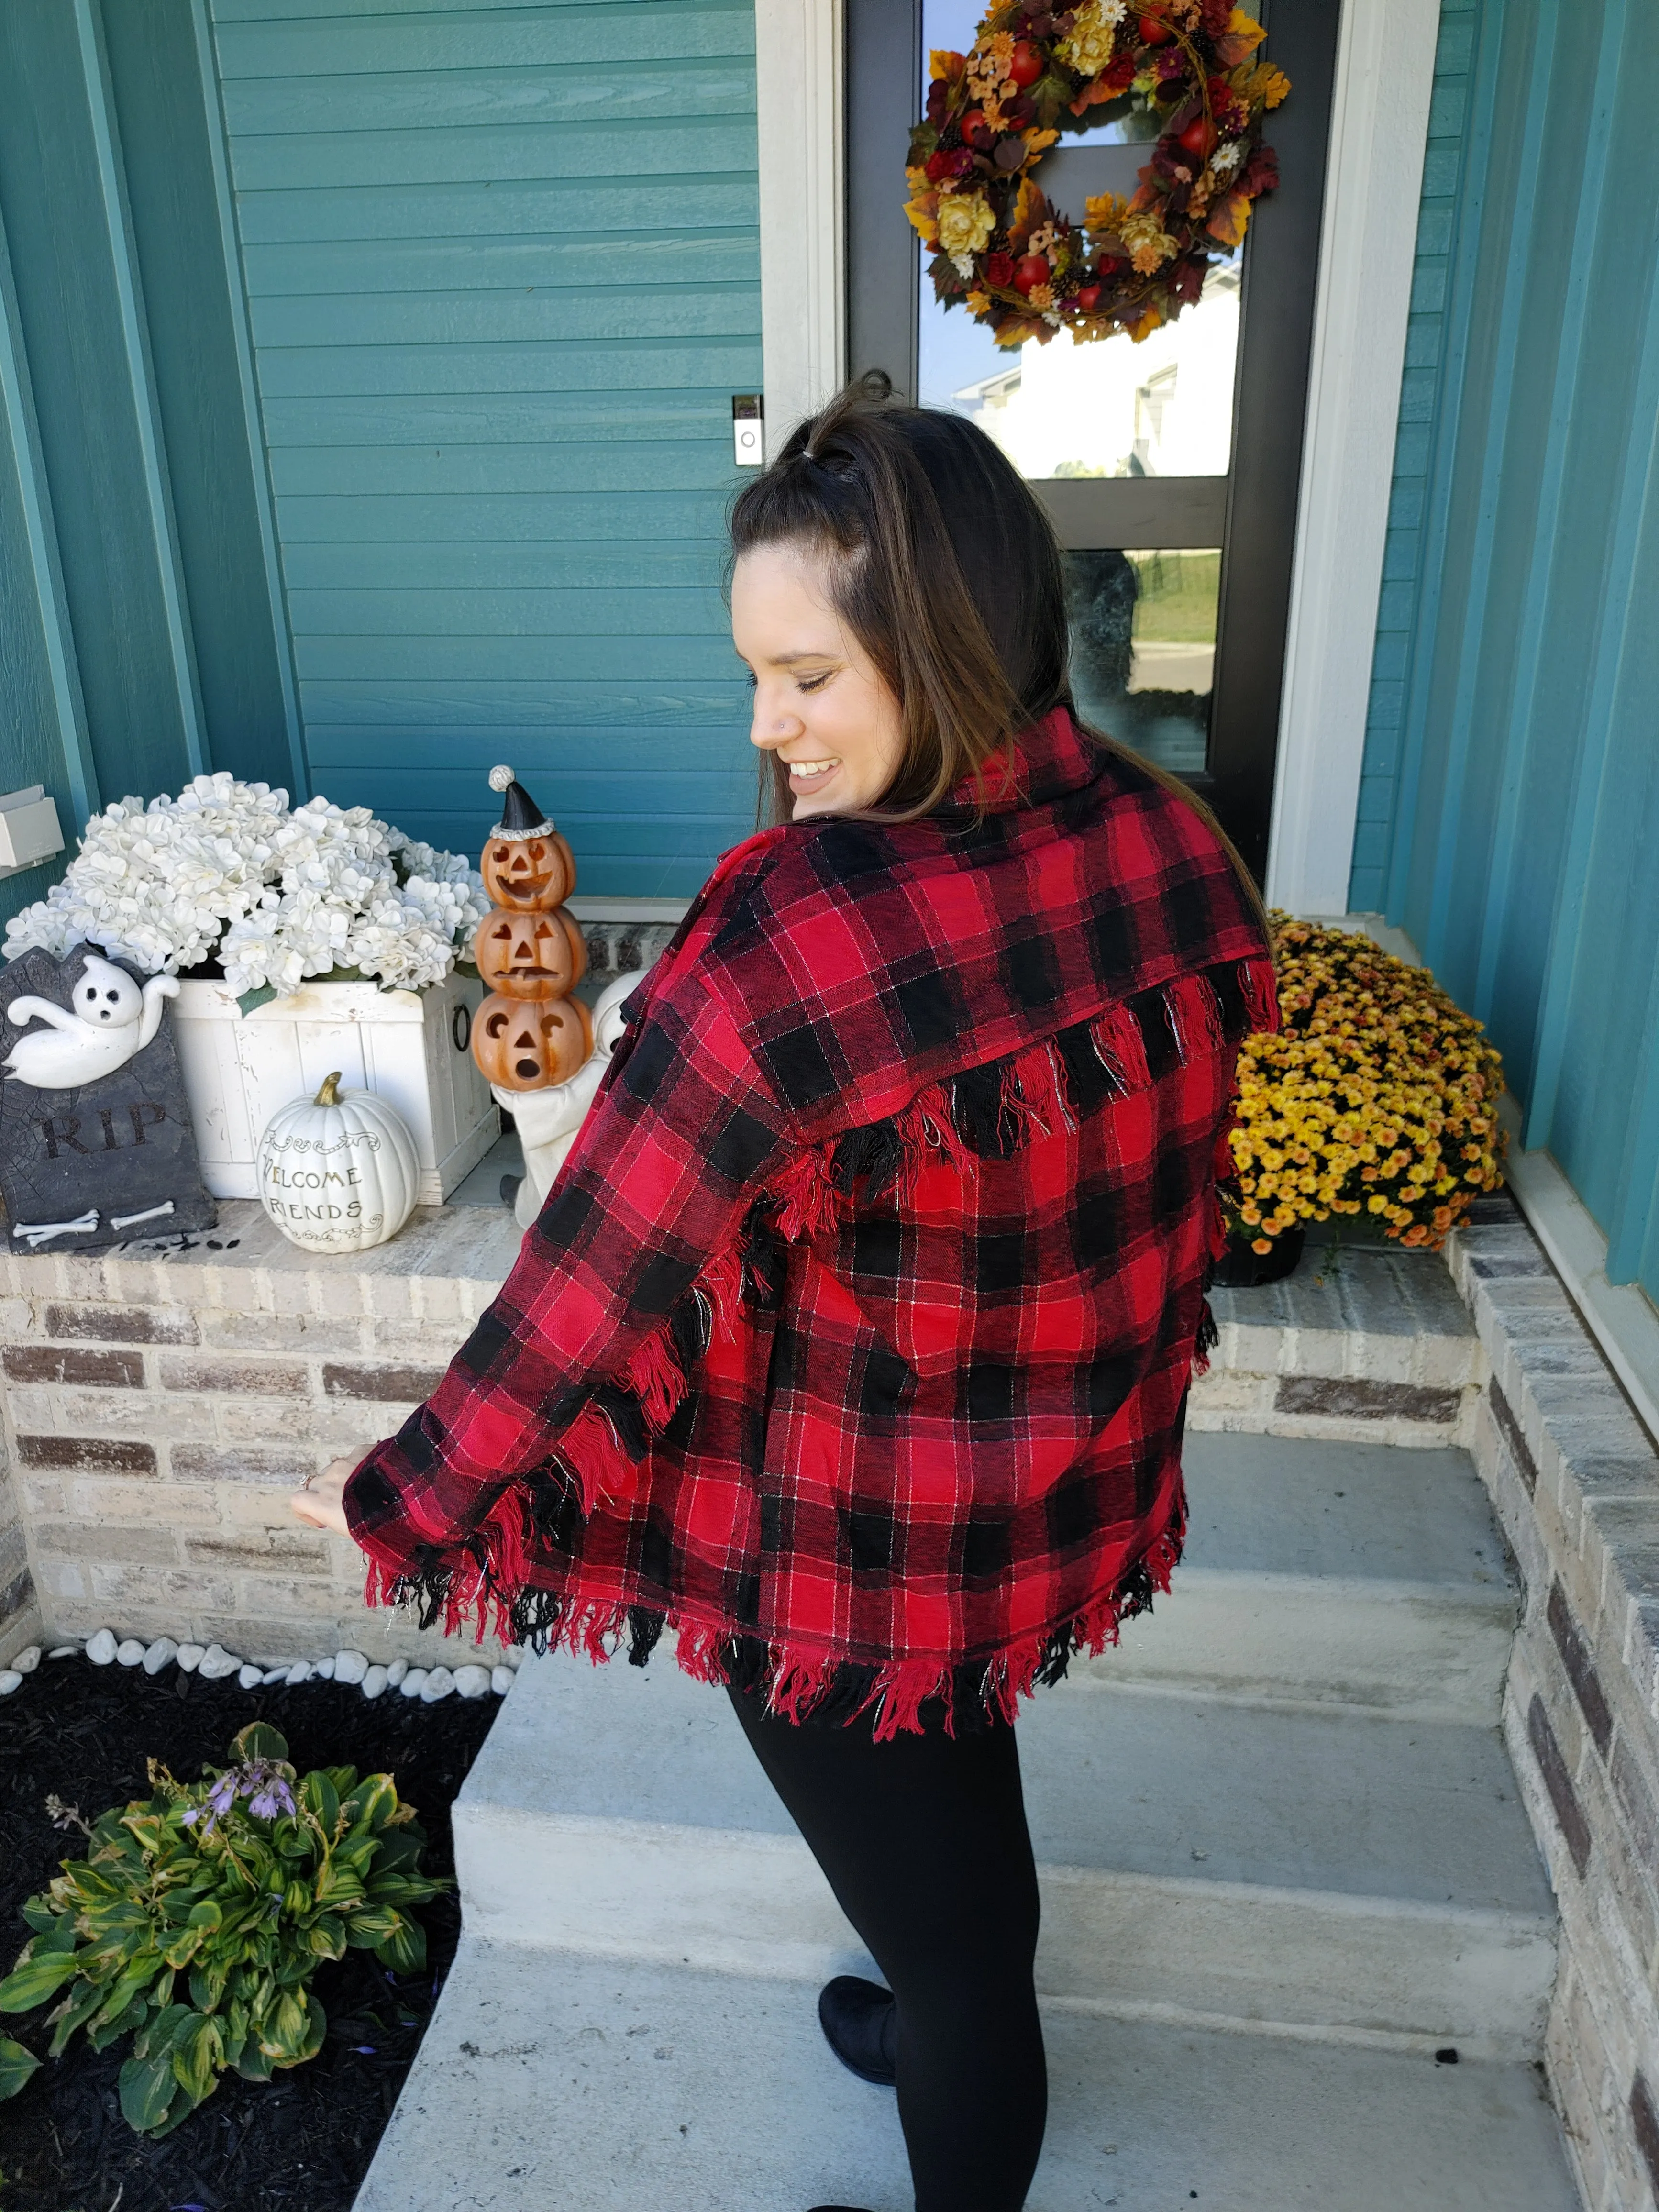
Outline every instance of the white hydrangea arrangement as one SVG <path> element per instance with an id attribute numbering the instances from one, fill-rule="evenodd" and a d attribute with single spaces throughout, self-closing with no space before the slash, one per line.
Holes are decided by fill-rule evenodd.
<path id="1" fill-rule="evenodd" d="M 444 980 L 489 907 L 480 875 L 462 858 L 406 837 L 360 806 L 343 810 L 319 797 L 290 810 L 286 792 L 221 773 L 198 777 L 175 798 L 123 799 L 91 819 L 64 879 L 8 924 L 3 951 L 9 961 L 37 945 L 61 958 L 77 942 L 87 941 L 149 973 L 179 973 L 215 959 L 237 994 L 289 994 L 308 977 L 355 972 L 389 988 L 418 989 Z"/>

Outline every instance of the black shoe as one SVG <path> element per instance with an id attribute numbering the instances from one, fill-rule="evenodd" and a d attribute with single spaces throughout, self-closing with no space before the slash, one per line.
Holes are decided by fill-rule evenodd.
<path id="1" fill-rule="evenodd" d="M 848 2069 L 865 2081 L 889 2087 L 896 2086 L 896 2003 L 890 1990 L 853 1976 L 837 1976 L 822 1988 L 818 2001 L 818 2014 L 823 2032 L 834 2053 Z M 817 2208 L 817 2212 L 836 2212 L 836 2208 Z"/>

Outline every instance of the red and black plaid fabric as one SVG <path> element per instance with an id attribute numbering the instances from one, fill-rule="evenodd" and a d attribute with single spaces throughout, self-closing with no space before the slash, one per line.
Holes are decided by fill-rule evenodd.
<path id="1" fill-rule="evenodd" d="M 1238 1040 L 1276 1018 L 1267 950 L 1224 852 L 1188 806 L 1085 738 L 1062 709 L 1023 735 L 990 811 L 977 817 L 966 790 L 921 822 L 893 827 L 827 817 L 768 831 L 727 854 L 639 994 L 597 1103 L 508 1280 L 432 1396 L 351 1478 L 345 1506 L 378 1601 L 418 1596 L 428 1617 L 608 1655 L 625 1637 L 641 1659 L 667 1624 L 691 1673 L 760 1682 L 792 1717 L 877 1705 L 878 1733 L 1000 1712 L 1166 1586 L 1182 1534 L 1180 1431 L 1218 1221 L 1213 1176 L 1231 1114 Z"/>

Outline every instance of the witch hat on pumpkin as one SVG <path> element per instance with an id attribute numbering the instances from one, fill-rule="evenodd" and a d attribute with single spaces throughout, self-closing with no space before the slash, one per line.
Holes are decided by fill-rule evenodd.
<path id="1" fill-rule="evenodd" d="M 489 835 L 511 840 L 550 836 L 556 829 L 551 818 L 545 817 L 523 786 L 517 781 L 512 767 L 500 764 L 490 770 L 488 781 L 492 790 L 503 793 L 502 818 Z"/>

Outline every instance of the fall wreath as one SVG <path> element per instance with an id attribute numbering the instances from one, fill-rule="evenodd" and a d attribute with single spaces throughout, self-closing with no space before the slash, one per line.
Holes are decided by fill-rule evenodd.
<path id="1" fill-rule="evenodd" d="M 939 300 L 964 306 L 1006 348 L 1067 329 L 1076 339 L 1097 339 L 1125 330 L 1137 341 L 1198 300 L 1207 267 L 1243 243 L 1253 201 L 1279 181 L 1274 153 L 1261 141 L 1261 118 L 1289 92 L 1287 78 L 1255 54 L 1266 32 L 1228 0 L 1163 0 L 1138 9 L 1123 0 L 1085 0 L 1073 8 L 993 5 L 980 24 L 969 54 L 933 51 L 926 118 L 912 132 L 908 216 L 926 244 L 937 249 L 929 269 Z M 1088 198 L 1081 227 L 1050 205 L 1032 174 L 1063 131 L 1079 132 L 1139 111 L 1155 118 L 1160 131 L 1132 198 L 1107 193 Z"/>

